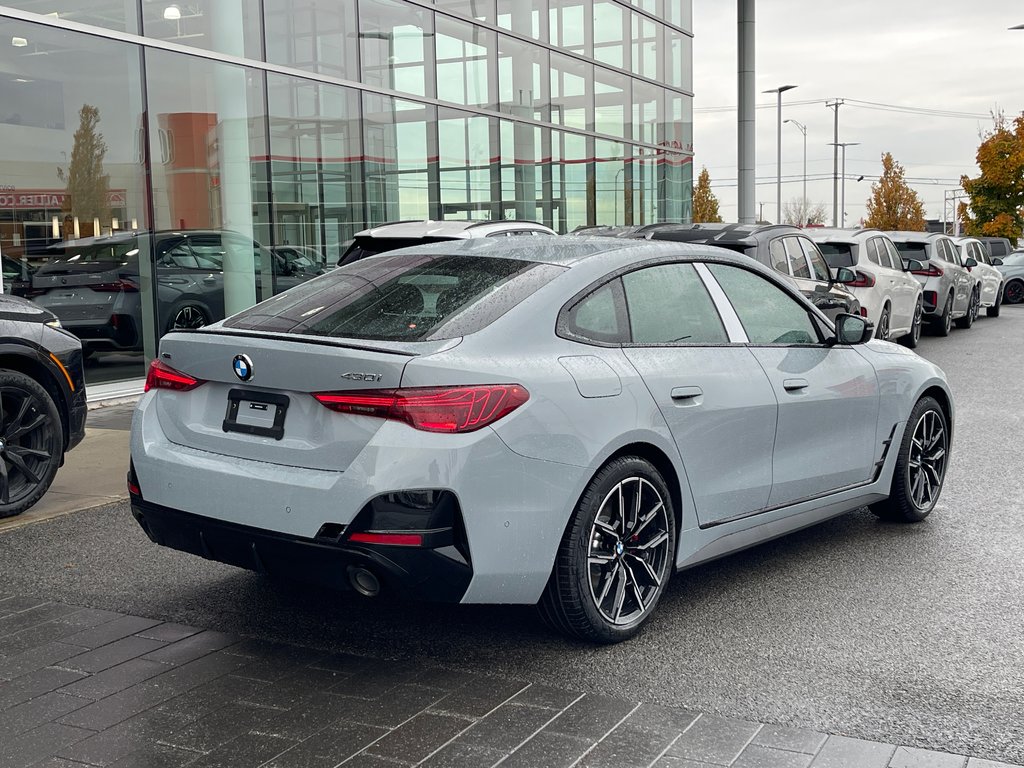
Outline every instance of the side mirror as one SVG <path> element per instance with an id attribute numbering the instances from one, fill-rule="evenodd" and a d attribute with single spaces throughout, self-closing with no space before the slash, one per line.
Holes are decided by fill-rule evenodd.
<path id="1" fill-rule="evenodd" d="M 857 315 L 847 314 L 839 314 L 836 318 L 835 324 L 836 332 L 836 344 L 852 345 L 865 343 L 871 339 L 874 331 L 873 325 L 865 318 Z"/>
<path id="2" fill-rule="evenodd" d="M 926 271 L 926 267 L 920 260 L 909 258 L 902 259 L 904 271 L 911 272 L 922 272 Z"/>
<path id="3" fill-rule="evenodd" d="M 852 270 L 846 267 L 839 267 L 834 270 L 835 273 L 834 282 L 842 284 L 849 284 L 857 282 L 858 279 L 856 273 Z"/>
<path id="4" fill-rule="evenodd" d="M 997 257 L 993 257 L 992 256 L 991 261 L 992 266 L 1002 266 L 1004 263 L 1002 259 Z"/>
<path id="5" fill-rule="evenodd" d="M 970 271 L 974 267 L 978 265 L 978 262 L 972 257 L 968 257 L 964 262 L 965 267 Z"/>

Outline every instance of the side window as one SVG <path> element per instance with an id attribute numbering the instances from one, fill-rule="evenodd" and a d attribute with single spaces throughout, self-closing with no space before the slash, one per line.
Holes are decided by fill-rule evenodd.
<path id="1" fill-rule="evenodd" d="M 624 275 L 622 279 L 627 300 L 632 342 L 639 344 L 726 344 L 729 339 L 715 307 L 703 283 L 692 265 L 676 263 L 646 268 Z"/>
<path id="2" fill-rule="evenodd" d="M 819 281 L 831 282 L 831 275 L 827 264 L 820 252 L 813 242 L 806 238 L 798 238 L 802 246 L 805 255 L 811 266 L 813 278 Z"/>
<path id="3" fill-rule="evenodd" d="M 886 239 L 881 239 L 885 246 L 894 269 L 898 271 L 903 271 L 903 263 L 902 258 L 892 242 Z"/>
<path id="4" fill-rule="evenodd" d="M 769 252 L 772 268 L 783 274 L 790 275 L 789 262 L 783 242 L 782 238 L 771 241 L 769 248 Z"/>
<path id="5" fill-rule="evenodd" d="M 873 263 L 880 266 L 884 266 L 884 262 L 882 256 L 879 252 L 879 242 L 878 238 L 871 238 L 868 242 L 867 252 L 869 260 Z"/>
<path id="6" fill-rule="evenodd" d="M 186 241 L 182 240 L 164 241 L 158 248 L 157 263 L 159 267 L 170 268 L 198 268 L 196 260 Z"/>
<path id="7" fill-rule="evenodd" d="M 192 236 L 191 243 L 199 264 L 202 269 L 219 271 L 223 269 L 224 247 L 219 237 L 211 236 Z"/>
<path id="8" fill-rule="evenodd" d="M 784 240 L 789 261 L 790 271 L 794 277 L 799 278 L 809 279 L 811 275 L 810 269 L 803 251 L 800 245 L 799 238 L 791 237 L 787 237 L 782 240 Z"/>
<path id="9" fill-rule="evenodd" d="M 559 323 L 560 330 L 570 337 L 586 341 L 615 344 L 625 342 L 628 337 L 626 330 L 627 323 L 625 305 L 620 280 L 615 280 L 598 288 L 566 311 Z"/>
<path id="10" fill-rule="evenodd" d="M 962 263 L 959 257 L 958 249 L 949 242 L 945 240 L 939 240 L 938 243 L 940 250 L 940 258 L 948 262 L 961 266 Z"/>
<path id="11" fill-rule="evenodd" d="M 740 320 L 751 343 L 756 344 L 819 344 L 820 339 L 815 326 L 805 307 L 777 286 L 756 274 L 737 267 L 709 263 L 708 267 L 728 297 Z"/>
<path id="12" fill-rule="evenodd" d="M 979 263 L 990 264 L 990 259 L 984 248 L 978 243 L 972 244 L 975 253 L 974 257 Z"/>
<path id="13" fill-rule="evenodd" d="M 881 237 L 877 237 L 872 239 L 876 245 L 879 258 L 879 262 L 881 266 L 894 269 L 899 268 L 894 264 L 888 251 L 886 248 L 885 240 Z"/>

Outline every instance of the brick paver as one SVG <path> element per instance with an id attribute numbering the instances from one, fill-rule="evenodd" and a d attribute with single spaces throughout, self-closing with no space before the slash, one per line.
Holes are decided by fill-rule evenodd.
<path id="1" fill-rule="evenodd" d="M 528 681 L 487 677 L 406 660 L 400 662 L 270 643 L 203 629 L 0 593 L 0 768 L 304 768 L 429 766 L 433 768 L 582 768 L 650 766 L 677 768 L 1011 768 L 1006 764 L 794 728 L 735 720 L 674 708 L 561 689 Z"/>

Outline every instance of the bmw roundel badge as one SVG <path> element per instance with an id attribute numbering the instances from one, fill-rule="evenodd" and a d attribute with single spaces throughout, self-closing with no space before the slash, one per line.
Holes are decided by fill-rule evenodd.
<path id="1" fill-rule="evenodd" d="M 238 379 L 244 382 L 248 382 L 253 378 L 254 368 L 252 361 L 246 354 L 238 354 L 233 359 L 233 370 Z"/>

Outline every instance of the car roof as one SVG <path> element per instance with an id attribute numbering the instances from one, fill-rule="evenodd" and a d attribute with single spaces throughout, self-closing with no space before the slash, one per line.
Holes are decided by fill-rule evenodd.
<path id="1" fill-rule="evenodd" d="M 815 228 L 803 230 L 814 242 L 859 242 L 873 236 L 886 234 L 875 228 L 855 228 L 851 229 L 833 228 Z"/>
<path id="2" fill-rule="evenodd" d="M 916 231 L 888 231 L 884 232 L 891 240 L 902 242 L 927 242 L 939 238 L 951 238 L 943 233 Z"/>
<path id="3" fill-rule="evenodd" d="M 529 230 L 552 234 L 556 234 L 549 228 L 536 222 L 512 220 L 445 220 L 441 221 L 425 220 L 410 220 L 387 223 L 366 229 L 356 233 L 355 237 L 394 238 L 410 238 L 421 237 L 463 239 L 482 237 L 494 232 L 513 230 Z"/>
<path id="4" fill-rule="evenodd" d="M 752 246 L 769 236 L 786 233 L 800 234 L 802 230 L 792 225 L 780 224 L 700 223 L 695 224 L 663 224 L 651 228 L 650 233 L 641 233 L 651 239 L 714 244 Z"/>
<path id="5" fill-rule="evenodd" d="M 475 256 L 514 259 L 569 267 L 606 256 L 633 262 L 675 256 L 683 260 L 707 258 L 749 266 L 758 264 L 755 260 L 741 254 L 703 244 L 689 245 L 672 242 L 596 236 L 525 239 L 515 238 L 463 239 L 412 246 L 369 258 L 381 258 L 396 254 L 412 254 L 416 253 L 436 255 L 471 254 Z"/>

